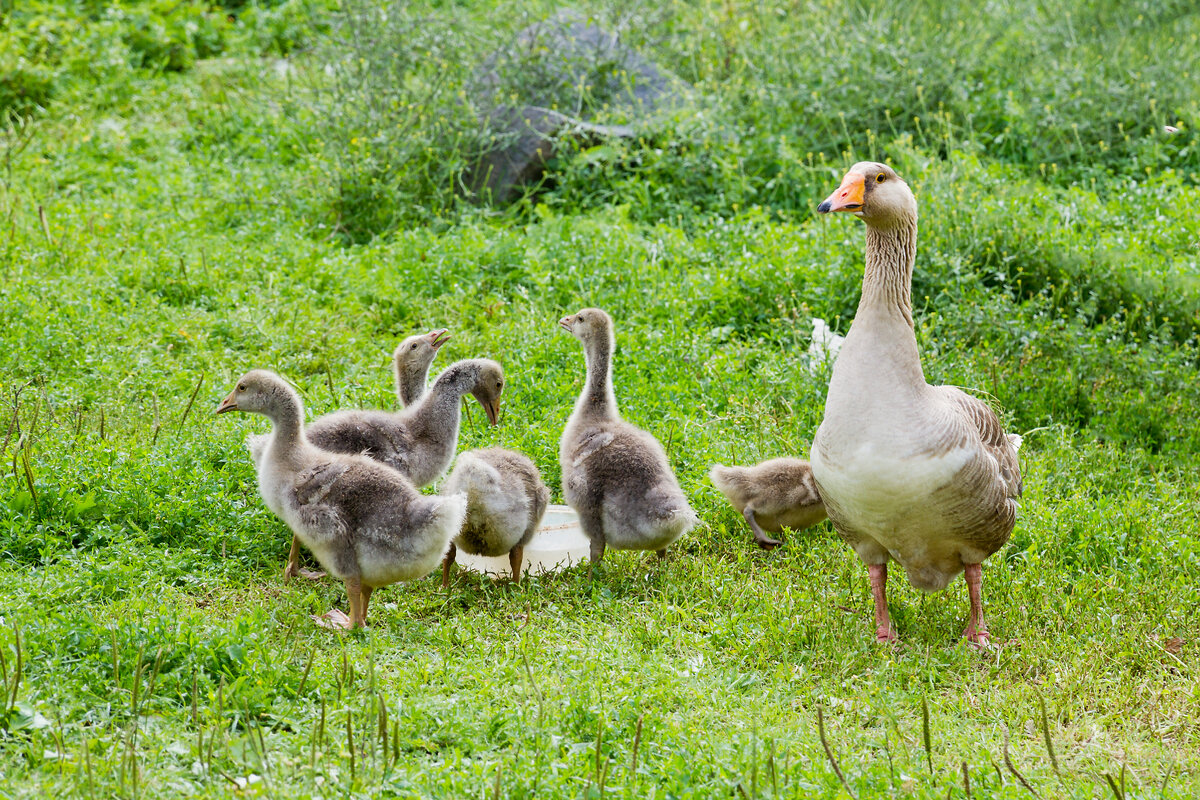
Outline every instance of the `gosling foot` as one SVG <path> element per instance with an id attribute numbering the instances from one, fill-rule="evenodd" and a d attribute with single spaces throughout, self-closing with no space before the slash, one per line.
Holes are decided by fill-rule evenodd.
<path id="1" fill-rule="evenodd" d="M 755 542 L 761 549 L 769 551 L 778 547 L 782 544 L 781 540 L 774 539 L 765 535 L 766 534 L 761 535 L 755 534 Z"/>

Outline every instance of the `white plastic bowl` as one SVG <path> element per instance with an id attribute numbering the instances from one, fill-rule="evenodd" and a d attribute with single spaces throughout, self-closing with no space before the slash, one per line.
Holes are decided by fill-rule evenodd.
<path id="1" fill-rule="evenodd" d="M 549 574 L 569 567 L 589 557 L 589 541 L 581 530 L 576 512 L 564 505 L 549 505 L 538 529 L 524 549 L 522 569 L 525 574 Z M 455 561 L 462 568 L 487 575 L 493 578 L 510 578 L 511 571 L 507 554 L 496 557 L 487 557 L 469 554 L 458 548 Z"/>

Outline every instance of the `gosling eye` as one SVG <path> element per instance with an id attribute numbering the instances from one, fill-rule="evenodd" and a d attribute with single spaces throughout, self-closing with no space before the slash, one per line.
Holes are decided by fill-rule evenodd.
<path id="1" fill-rule="evenodd" d="M 242 391 L 242 392 L 246 391 L 247 388 L 245 384 L 240 384 L 238 387 L 238 391 Z"/>
<path id="2" fill-rule="evenodd" d="M 417 344 L 415 343 L 411 345 L 410 346 L 409 350 L 414 350 L 417 348 Z"/>
<path id="3" fill-rule="evenodd" d="M 881 172 L 877 174 L 876 179 L 877 183 L 882 183 L 887 179 L 884 173 Z"/>

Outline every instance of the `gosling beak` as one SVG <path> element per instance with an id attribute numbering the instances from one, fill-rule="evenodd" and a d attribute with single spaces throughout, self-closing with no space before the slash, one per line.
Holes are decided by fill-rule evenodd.
<path id="1" fill-rule="evenodd" d="M 568 332 L 572 332 L 569 322 L 569 317 L 564 317 L 558 321 L 559 326 L 568 331 Z"/>
<path id="2" fill-rule="evenodd" d="M 230 411 L 239 410 L 235 398 L 235 393 L 231 392 L 222 402 L 215 412 L 217 414 L 221 414 Z"/>
<path id="3" fill-rule="evenodd" d="M 818 213 L 826 213 L 842 211 L 855 212 L 862 210 L 865 188 L 865 181 L 862 175 L 852 171 L 845 176 L 840 186 L 823 202 L 817 208 Z"/>
<path id="4" fill-rule="evenodd" d="M 448 333 L 448 329 L 433 329 L 426 335 L 429 340 L 431 346 L 436 350 L 449 341 L 451 338 Z"/>
<path id="5" fill-rule="evenodd" d="M 499 410 L 499 399 L 489 399 L 491 400 L 481 402 L 487 417 L 491 426 L 495 426 L 498 424 Z"/>

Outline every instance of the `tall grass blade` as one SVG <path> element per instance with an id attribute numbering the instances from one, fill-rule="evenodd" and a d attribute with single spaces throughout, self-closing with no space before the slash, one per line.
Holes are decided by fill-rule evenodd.
<path id="1" fill-rule="evenodd" d="M 818 706 L 817 713 L 819 736 L 826 755 L 836 775 L 851 797 L 857 800 L 857 795 L 849 784 L 836 760 L 827 739 L 825 730 L 823 712 L 822 708 Z"/>
<path id="2" fill-rule="evenodd" d="M 1040 796 L 1037 792 L 1025 778 L 1016 768 L 1011 759 L 1009 752 L 1009 735 L 1006 729 L 1003 744 L 1003 755 L 1005 764 L 1009 771 L 1016 777 L 1023 787 L 1031 793 L 1036 798 L 1040 800 Z"/>
<path id="3" fill-rule="evenodd" d="M 928 703 L 927 698 L 922 697 L 922 739 L 927 758 L 927 766 L 930 776 L 933 776 L 931 748 L 931 735 Z"/>

